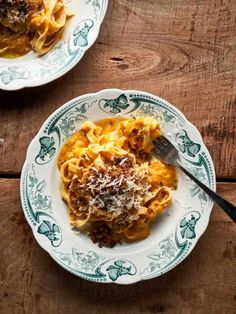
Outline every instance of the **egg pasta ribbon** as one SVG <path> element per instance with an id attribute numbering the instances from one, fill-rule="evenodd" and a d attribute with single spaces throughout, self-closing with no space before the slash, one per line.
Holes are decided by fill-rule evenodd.
<path id="1" fill-rule="evenodd" d="M 42 55 L 46 53 L 55 46 L 59 39 L 61 38 L 68 18 L 72 16 L 73 14 L 67 11 L 64 0 L 15 0 L 7 1 L 3 0 L 0 4 L 0 56 L 17 57 L 28 53 L 30 49 L 34 50 L 37 54 Z"/>
<path id="2" fill-rule="evenodd" d="M 62 183 L 62 196 L 68 206 L 69 219 L 72 226 L 88 233 L 93 242 L 97 242 L 99 246 L 105 246 L 112 247 L 119 242 L 140 240 L 146 238 L 150 232 L 150 225 L 171 203 L 171 188 L 176 188 L 176 175 L 175 168 L 164 164 L 160 161 L 152 159 L 152 141 L 161 134 L 160 127 L 158 121 L 149 117 L 138 117 L 134 118 L 127 118 L 107 119 L 94 123 L 87 120 L 76 133 L 67 140 L 60 153 L 58 161 Z"/>

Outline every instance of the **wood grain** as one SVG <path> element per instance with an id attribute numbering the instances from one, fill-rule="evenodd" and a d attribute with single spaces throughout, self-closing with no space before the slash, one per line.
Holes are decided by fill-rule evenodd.
<path id="1" fill-rule="evenodd" d="M 112 0 L 109 4 L 109 8 L 98 39 L 96 43 L 77 66 L 65 76 L 45 86 L 13 92 L 0 92 L 0 115 L 1 119 L 0 138 L 0 174 L 19 174 L 25 157 L 27 147 L 47 117 L 57 108 L 75 96 L 105 88 L 139 89 L 156 94 L 169 101 L 182 111 L 191 122 L 195 124 L 202 134 L 205 142 L 211 153 L 216 167 L 217 177 L 222 178 L 236 178 L 236 66 L 235 62 L 236 52 L 235 38 L 236 16 L 236 0 L 181 0 L 148 0 Z"/>
<path id="2" fill-rule="evenodd" d="M 0 250 L 1 254 L 0 273 L 0 313 L 9 314 L 26 313 L 24 314 L 51 313 L 109 314 L 116 313 L 128 314 L 147 313 L 183 313 L 208 314 L 217 312 L 231 314 L 235 313 L 236 303 L 236 270 L 235 266 L 236 258 L 236 239 L 235 224 L 215 205 L 207 230 L 201 238 L 192 253 L 177 267 L 168 273 L 158 278 L 142 282 L 129 286 L 121 286 L 110 284 L 104 284 L 92 283 L 76 277 L 61 268 L 50 257 L 36 242 L 22 212 L 19 196 L 19 180 L 13 179 L 0 179 Z M 236 197 L 235 193 L 236 185 L 235 183 L 217 185 L 219 193 L 236 204 Z"/>

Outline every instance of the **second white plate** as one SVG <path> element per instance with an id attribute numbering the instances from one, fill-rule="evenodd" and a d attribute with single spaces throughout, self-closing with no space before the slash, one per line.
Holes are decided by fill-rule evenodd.
<path id="1" fill-rule="evenodd" d="M 62 76 L 76 65 L 81 59 L 86 51 L 95 41 L 98 35 L 102 21 L 105 15 L 108 3 L 108 0 L 66 0 L 68 11 L 76 14 L 67 22 L 63 37 L 52 50 L 50 50 L 46 55 L 40 56 L 33 52 L 31 52 L 24 56 L 14 59 L 0 58 L 0 89 L 5 90 L 15 90 L 27 87 L 39 86 L 52 81 Z"/>

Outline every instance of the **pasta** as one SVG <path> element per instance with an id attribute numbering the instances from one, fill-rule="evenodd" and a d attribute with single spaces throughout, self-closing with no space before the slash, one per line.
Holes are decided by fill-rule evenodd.
<path id="1" fill-rule="evenodd" d="M 31 49 L 40 55 L 44 54 L 54 47 L 57 42 L 62 35 L 68 17 L 73 15 L 68 13 L 65 7 L 64 0 L 2 0 L 0 3 L 0 56 L 11 57 L 17 57 L 30 51 Z"/>
<path id="2" fill-rule="evenodd" d="M 171 188 L 176 188 L 176 175 L 175 168 L 152 158 L 152 141 L 161 134 L 159 123 L 155 119 L 146 117 L 106 119 L 95 123 L 87 121 L 82 124 L 81 129 L 68 139 L 61 150 L 58 160 L 58 167 L 60 171 L 62 183 L 62 197 L 68 205 L 68 212 L 70 223 L 73 227 L 88 233 L 93 242 L 101 246 L 112 247 L 121 241 L 134 241 L 146 238 L 150 232 L 150 224 L 163 212 L 165 208 L 171 204 Z"/>

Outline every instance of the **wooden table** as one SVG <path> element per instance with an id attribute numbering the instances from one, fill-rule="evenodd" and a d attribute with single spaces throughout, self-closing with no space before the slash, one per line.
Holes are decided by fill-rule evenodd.
<path id="1" fill-rule="evenodd" d="M 215 205 L 213 210 L 208 228 L 191 254 L 178 267 L 161 277 L 129 286 L 93 283 L 75 277 L 61 268 L 38 246 L 24 217 L 20 203 L 19 188 L 19 178 L 27 147 L 46 118 L 58 107 L 76 96 L 106 88 L 140 89 L 160 96 L 179 108 L 201 133 L 214 161 L 217 175 L 217 191 L 236 204 L 236 62 L 235 30 L 236 24 L 236 0 L 110 0 L 108 11 L 99 36 L 95 44 L 76 67 L 63 77 L 45 86 L 13 92 L 0 92 L 0 115 L 1 119 L 0 140 L 0 313 L 16 314 L 21 313 L 102 313 L 216 313 L 236 313 L 236 229 L 231 220 Z"/>

